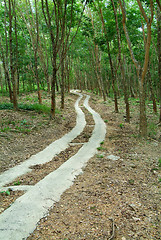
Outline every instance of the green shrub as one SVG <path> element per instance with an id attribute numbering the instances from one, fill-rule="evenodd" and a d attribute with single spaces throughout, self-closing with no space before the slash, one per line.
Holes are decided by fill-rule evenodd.
<path id="1" fill-rule="evenodd" d="M 22 104 L 21 102 L 18 106 L 18 108 L 22 110 L 35 111 L 39 113 L 50 113 L 50 107 L 46 106 L 47 105 L 42 105 L 37 103 L 33 104 Z M 11 103 L 0 103 L 0 110 L 4 110 L 6 109 L 10 110 L 13 109 L 13 104 Z M 60 113 L 60 111 L 56 110 L 56 113 Z"/>

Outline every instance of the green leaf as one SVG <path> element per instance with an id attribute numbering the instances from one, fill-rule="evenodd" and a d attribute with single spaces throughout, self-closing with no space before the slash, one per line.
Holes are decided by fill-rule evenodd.
<path id="1" fill-rule="evenodd" d="M 10 195 L 10 191 L 8 189 L 6 192 L 6 195 L 10 196 L 8 195 Z"/>

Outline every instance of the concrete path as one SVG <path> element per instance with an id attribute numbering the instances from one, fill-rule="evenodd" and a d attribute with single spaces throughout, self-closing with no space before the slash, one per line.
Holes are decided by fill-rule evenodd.
<path id="1" fill-rule="evenodd" d="M 55 141 L 48 146 L 42 151 L 30 157 L 30 158 L 19 165 L 15 166 L 16 167 L 11 168 L 0 175 L 0 191 L 4 190 L 3 186 L 13 181 L 18 177 L 22 176 L 22 175 L 32 171 L 33 170 L 29 167 L 39 164 L 43 164 L 52 160 L 56 154 L 58 154 L 62 151 L 63 151 L 69 146 L 68 144 L 82 132 L 86 124 L 85 118 L 84 114 L 78 105 L 82 97 L 82 94 L 75 92 L 72 93 L 79 95 L 79 97 L 76 102 L 75 105 L 75 110 L 77 114 L 76 126 L 68 133 L 66 134 L 61 138 Z"/>
<path id="2" fill-rule="evenodd" d="M 99 147 L 101 142 L 104 140 L 106 132 L 106 127 L 104 122 L 99 115 L 94 110 L 89 107 L 88 102 L 89 97 L 88 95 L 85 101 L 84 100 L 84 105 L 87 109 L 93 116 L 95 122 L 95 126 L 91 137 L 88 142 L 84 144 L 81 148 L 74 156 L 69 159 L 56 170 L 48 175 L 34 186 L 28 190 L 25 194 L 16 200 L 14 204 L 0 215 L 0 239 L 7 240 L 19 240 L 26 239 L 34 230 L 38 222 L 42 217 L 46 216 L 49 210 L 60 198 L 63 192 L 71 186 L 76 176 L 82 173 L 82 169 L 86 164 L 91 157 L 96 153 L 97 147 Z"/>

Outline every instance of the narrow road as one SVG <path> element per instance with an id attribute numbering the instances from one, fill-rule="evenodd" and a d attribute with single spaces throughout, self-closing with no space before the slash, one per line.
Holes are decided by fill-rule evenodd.
<path id="1" fill-rule="evenodd" d="M 32 156 L 27 160 L 19 165 L 15 166 L 16 167 L 11 168 L 0 175 L 0 191 L 2 191 L 6 189 L 2 186 L 4 186 L 8 184 L 18 177 L 22 176 L 22 175 L 32 171 L 33 170 L 29 167 L 39 164 L 43 164 L 50 161 L 58 154 L 69 146 L 68 144 L 82 132 L 86 124 L 85 117 L 83 112 L 79 106 L 79 103 L 83 96 L 80 93 L 74 92 L 73 93 L 78 95 L 79 97 L 76 102 L 75 105 L 75 110 L 77 114 L 76 126 L 68 133 L 66 134 L 61 138 L 55 141 L 48 146 L 42 151 Z"/>
<path id="2" fill-rule="evenodd" d="M 17 240 L 26 239 L 34 230 L 39 220 L 47 214 L 49 210 L 60 198 L 63 192 L 70 187 L 73 183 L 75 178 L 80 174 L 90 158 L 95 155 L 97 149 L 100 145 L 100 143 L 104 140 L 106 132 L 106 127 L 104 122 L 101 118 L 99 114 L 97 113 L 89 106 L 88 101 L 90 97 L 86 96 L 84 103 L 84 107 L 92 114 L 95 124 L 95 126 L 91 136 L 88 142 L 84 144 L 76 154 L 70 158 L 56 170 L 49 174 L 43 179 L 33 186 L 22 196 L 16 200 L 12 206 L 3 212 L 0 216 L 0 239 L 7 240 Z M 83 124 L 76 126 L 80 129 L 84 129 L 84 120 L 82 119 Z M 80 113 L 82 111 L 79 109 Z"/>

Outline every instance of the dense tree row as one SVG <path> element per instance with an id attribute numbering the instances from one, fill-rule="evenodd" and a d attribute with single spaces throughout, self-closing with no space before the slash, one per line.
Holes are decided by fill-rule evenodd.
<path id="1" fill-rule="evenodd" d="M 18 96 L 20 91 L 28 91 L 37 90 L 39 103 L 42 105 L 41 88 L 51 93 L 51 117 L 54 117 L 56 104 L 56 92 L 60 91 L 62 100 L 61 107 L 64 108 L 64 93 L 72 88 L 87 89 L 101 95 L 105 101 L 107 97 L 113 97 L 115 104 L 115 111 L 119 112 L 118 99 L 123 94 L 126 106 L 126 121 L 130 123 L 130 116 L 129 97 L 140 97 L 140 132 L 142 136 L 147 136 L 146 99 L 152 100 L 154 113 L 158 111 L 156 102 L 161 102 L 161 0 L 138 0 L 134 1 L 124 0 L 101 0 L 86 1 L 64 0 L 5 0 L 0 2 L 0 84 L 2 93 L 7 91 L 16 111 L 18 108 Z M 159 122 L 161 122 L 161 109 Z"/>

